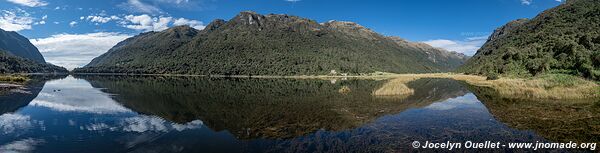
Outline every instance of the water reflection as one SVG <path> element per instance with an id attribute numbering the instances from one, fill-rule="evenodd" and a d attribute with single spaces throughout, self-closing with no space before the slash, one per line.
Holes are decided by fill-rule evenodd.
<path id="1" fill-rule="evenodd" d="M 10 112 L 14 112 L 20 108 L 28 105 L 40 92 L 44 86 L 45 82 L 49 80 L 61 78 L 66 76 L 41 75 L 33 75 L 31 81 L 27 82 L 23 87 L 17 91 L 3 91 L 0 95 L 0 115 Z"/>
<path id="2" fill-rule="evenodd" d="M 600 102 L 595 99 L 562 101 L 558 100 L 526 100 L 499 98 L 498 94 L 493 89 L 482 87 L 468 86 L 477 96 L 497 119 L 517 129 L 533 130 L 544 137 L 553 141 L 564 142 L 596 142 L 600 141 Z"/>
<path id="3" fill-rule="evenodd" d="M 546 141 L 546 139 L 537 135 L 539 129 L 529 126 L 520 127 L 523 121 L 519 120 L 516 125 L 507 119 L 515 116 L 503 117 L 515 108 L 512 104 L 496 99 L 482 90 L 449 79 L 419 79 L 404 84 L 414 92 L 408 96 L 388 97 L 373 96 L 374 91 L 390 85 L 390 80 L 371 80 L 351 79 L 332 82 L 328 80 L 278 79 L 246 79 L 191 77 L 129 76 L 77 76 L 41 83 L 28 95 L 19 95 L 25 100 L 14 105 L 1 105 L 0 110 L 7 110 L 0 115 L 0 152 L 24 151 L 45 152 L 385 152 L 412 151 L 411 141 L 482 141 L 525 142 Z M 596 113 L 592 106 L 582 105 L 581 111 L 567 111 L 585 116 L 583 112 Z M 591 132 L 572 137 L 589 138 L 596 135 Z M 592 120 L 578 123 L 598 126 Z M 541 132 L 543 137 L 552 138 L 551 134 Z M 0 101 L 8 102 L 10 98 L 0 97 Z M 543 126 L 561 127 L 558 123 Z M 519 115 L 526 115 L 528 111 L 521 111 Z M 539 106 L 524 105 L 531 108 Z"/>
<path id="4" fill-rule="evenodd" d="M 83 80 L 75 79 L 70 76 L 64 79 L 53 81 L 46 83 L 40 94 L 29 104 L 33 106 L 45 107 L 55 111 L 68 112 L 97 113 L 95 114 L 112 114 L 117 113 L 130 112 L 130 110 L 113 101 L 108 94 L 105 93 L 96 88 L 91 88 L 91 85 L 87 81 Z"/>
<path id="5" fill-rule="evenodd" d="M 22 86 L 21 88 L 2 92 L 0 95 L 0 134 L 17 134 L 32 127 L 34 123 L 33 123 L 29 115 L 16 114 L 14 112 L 28 105 L 34 98 L 38 96 L 44 85 L 46 81 L 65 77 L 66 76 L 44 75 L 32 75 L 34 76 L 29 76 L 33 79 Z M 0 147 L 0 152 L 8 151 L 10 147 L 16 145 L 9 145 Z M 28 140 L 18 141 L 14 144 L 22 144 L 31 141 Z"/>
<path id="6" fill-rule="evenodd" d="M 155 115 L 180 123 L 186 123 L 192 120 L 200 119 L 208 126 L 217 131 L 228 130 L 241 139 L 264 138 L 288 138 L 305 135 L 321 129 L 334 131 L 347 129 L 359 126 L 387 114 L 400 112 L 410 108 L 426 106 L 436 101 L 465 94 L 467 91 L 454 81 L 442 79 L 420 80 L 408 84 L 418 93 L 405 99 L 384 99 L 371 96 L 373 89 L 381 86 L 382 82 L 366 80 L 349 80 L 333 84 L 325 80 L 255 79 L 202 78 L 194 77 L 162 77 L 150 76 L 142 77 L 104 76 L 102 77 L 83 77 L 97 88 L 103 88 L 105 92 L 114 94 L 113 98 L 118 102 L 131 109 L 141 113 Z M 338 92 L 342 88 L 347 88 L 347 92 Z"/>

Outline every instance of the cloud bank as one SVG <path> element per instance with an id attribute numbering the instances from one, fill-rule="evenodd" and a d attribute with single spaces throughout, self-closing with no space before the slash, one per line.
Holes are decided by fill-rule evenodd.
<path id="1" fill-rule="evenodd" d="M 172 26 L 188 25 L 193 28 L 200 30 L 205 28 L 205 24 L 201 21 L 183 18 L 176 18 L 168 16 L 153 16 L 149 14 L 133 15 L 122 15 L 118 16 L 114 15 L 109 16 L 105 14 L 98 14 L 96 15 L 84 16 L 80 17 L 80 20 L 84 20 L 97 25 L 104 24 L 110 22 L 116 22 L 118 26 L 126 28 L 145 32 L 150 31 L 161 31 L 167 29 Z"/>
<path id="2" fill-rule="evenodd" d="M 31 29 L 34 22 L 35 18 L 29 16 L 31 15 L 25 11 L 21 9 L 17 9 L 12 11 L 6 10 L 2 10 L 0 13 L 0 28 L 5 30 L 8 31 L 18 31 Z"/>
<path id="3" fill-rule="evenodd" d="M 30 7 L 37 7 L 46 6 L 50 3 L 44 2 L 46 1 L 36 0 L 6 0 L 9 2 L 20 5 Z"/>
<path id="4" fill-rule="evenodd" d="M 72 69 L 77 67 L 81 67 L 90 62 L 94 58 L 106 52 L 107 51 L 119 42 L 131 37 L 131 35 L 107 32 L 96 32 L 98 33 L 76 34 L 58 34 L 45 38 L 33 39 L 29 40 L 37 47 L 48 62 L 57 65 L 65 67 L 68 69 Z"/>

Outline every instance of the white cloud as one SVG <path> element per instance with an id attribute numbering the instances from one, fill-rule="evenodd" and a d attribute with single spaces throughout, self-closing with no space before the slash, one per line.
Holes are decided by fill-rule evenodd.
<path id="1" fill-rule="evenodd" d="M 40 143 L 44 143 L 44 140 L 39 139 L 27 138 L 28 139 L 17 140 L 19 141 L 14 141 L 4 145 L 0 146 L 0 152 L 5 153 L 23 153 L 32 152 L 34 151 L 36 146 L 42 144 Z"/>
<path id="2" fill-rule="evenodd" d="M 7 114 L 0 115 L 0 130 L 5 134 L 12 133 L 16 131 L 14 130 L 22 130 L 27 129 L 32 127 L 32 123 L 30 117 L 25 115 L 7 113 Z"/>
<path id="3" fill-rule="evenodd" d="M 120 21 L 124 20 L 120 17 L 114 15 L 110 16 L 108 16 L 104 10 L 100 13 L 96 14 L 87 16 L 88 17 L 84 16 L 79 17 L 80 20 L 86 20 L 90 22 L 94 23 L 97 25 L 100 23 L 107 23 L 111 21 Z"/>
<path id="4" fill-rule="evenodd" d="M 103 92 L 96 88 L 93 88 L 90 83 L 84 80 L 79 80 L 72 77 L 67 77 L 65 79 L 47 82 L 38 96 L 28 105 L 48 108 L 52 110 L 63 112 L 75 112 L 99 114 L 106 114 L 127 113 L 131 111 L 113 100 L 108 94 Z M 55 92 L 58 88 L 63 92 Z M 81 97 L 86 97 L 86 100 L 82 100 Z M 71 94 L 73 93 L 79 93 L 77 94 Z"/>
<path id="5" fill-rule="evenodd" d="M 47 23 L 44 21 L 38 21 L 40 22 L 35 22 L 34 25 L 43 25 Z"/>
<path id="6" fill-rule="evenodd" d="M 136 30 L 147 31 L 160 31 L 164 30 L 168 28 L 172 25 L 175 26 L 184 25 L 188 25 L 199 30 L 204 29 L 205 25 L 201 21 L 182 18 L 175 19 L 172 17 L 158 16 L 160 17 L 154 17 L 147 14 L 140 15 L 127 15 L 118 23 L 123 27 Z"/>
<path id="7" fill-rule="evenodd" d="M 122 120 L 114 125 L 109 125 L 105 123 L 94 123 L 87 125 L 84 128 L 82 125 L 81 129 L 85 129 L 91 131 L 101 131 L 106 130 L 113 131 L 134 132 L 138 133 L 151 132 L 161 132 L 180 131 L 197 129 L 202 128 L 203 122 L 199 120 L 195 120 L 184 124 L 174 123 L 168 121 L 162 118 L 155 116 L 140 115 L 140 116 L 131 117 L 122 119 Z"/>
<path id="8" fill-rule="evenodd" d="M 42 18 L 42 20 L 34 23 L 33 25 L 42 25 L 46 24 L 46 21 L 45 20 L 49 17 L 46 15 L 45 14 Z"/>
<path id="9" fill-rule="evenodd" d="M 77 24 L 79 23 L 75 21 L 71 21 L 69 24 L 70 27 L 73 27 Z"/>
<path id="10" fill-rule="evenodd" d="M 88 16 L 87 19 L 88 20 L 92 22 L 106 23 L 110 21 L 111 19 L 109 17 L 93 16 Z"/>
<path id="11" fill-rule="evenodd" d="M 159 2 L 166 3 L 181 4 L 189 3 L 191 1 L 187 0 L 156 0 Z"/>
<path id="12" fill-rule="evenodd" d="M 429 44 L 430 45 L 434 47 L 442 48 L 450 51 L 454 51 L 456 52 L 463 53 L 470 56 L 474 55 L 479 48 L 487 41 L 487 36 L 481 36 L 479 37 L 473 37 L 467 38 L 463 40 L 455 40 L 439 39 L 424 41 L 423 43 Z"/>
<path id="13" fill-rule="evenodd" d="M 29 40 L 37 47 L 48 62 L 71 69 L 83 66 L 88 63 L 94 58 L 107 51 L 119 42 L 127 38 L 131 37 L 131 35 L 117 33 L 97 32 L 99 33 L 75 34 L 58 34 L 45 38 L 33 39 Z"/>
<path id="14" fill-rule="evenodd" d="M 284 1 L 291 2 L 298 2 L 302 0 L 286 0 Z"/>
<path id="15" fill-rule="evenodd" d="M 48 3 L 44 1 L 38 0 L 8 0 L 6 1 L 21 5 L 31 7 L 37 7 L 44 6 L 48 5 Z"/>
<path id="16" fill-rule="evenodd" d="M 132 132 L 139 132 L 139 133 L 152 131 L 153 132 L 167 132 L 172 130 L 181 131 L 191 129 L 195 129 L 200 128 L 203 124 L 203 122 L 199 120 L 192 121 L 185 124 L 170 123 L 162 118 L 153 116 L 147 116 L 141 115 L 143 116 L 138 116 L 134 117 L 126 118 L 121 122 L 121 124 L 123 131 Z"/>
<path id="17" fill-rule="evenodd" d="M 177 26 L 182 25 L 188 25 L 193 28 L 198 29 L 200 30 L 205 28 L 203 22 L 195 20 L 189 20 L 184 18 L 180 18 L 173 21 L 173 25 Z"/>
<path id="18" fill-rule="evenodd" d="M 168 24 L 172 21 L 172 17 L 152 17 L 146 14 L 142 14 L 144 15 L 133 16 L 135 15 L 129 15 L 125 16 L 125 24 L 122 26 L 130 29 L 148 31 L 160 31 L 164 30 L 168 28 Z"/>
<path id="19" fill-rule="evenodd" d="M 21 9 L 18 9 L 14 11 L 2 10 L 0 17 L 0 28 L 1 28 L 7 31 L 18 31 L 31 29 L 35 19 L 36 18 L 30 17 L 30 14 Z"/>
<path id="20" fill-rule="evenodd" d="M 210 10 L 215 8 L 214 4 L 215 0 L 128 0 L 118 5 L 118 7 L 126 11 L 133 13 L 143 13 L 156 15 L 157 14 L 169 14 L 164 11 L 161 8 L 165 7 L 170 8 L 175 8 L 179 10 L 193 10 L 197 11 L 204 10 Z"/>
<path id="21" fill-rule="evenodd" d="M 204 22 L 196 20 L 183 18 L 175 18 L 168 16 L 154 16 L 149 14 L 133 15 L 122 15 L 118 16 L 114 15 L 109 15 L 103 12 L 103 13 L 92 15 L 79 17 L 80 20 L 84 20 L 95 24 L 96 25 L 107 23 L 112 21 L 116 22 L 119 26 L 124 27 L 130 29 L 142 31 L 146 32 L 149 31 L 161 31 L 166 29 L 172 26 L 187 25 L 200 30 L 205 28 Z"/>
<path id="22" fill-rule="evenodd" d="M 520 0 L 522 5 L 529 5 L 533 4 L 533 0 Z M 562 0 L 553 0 L 560 3 L 564 1 Z"/>
<path id="23" fill-rule="evenodd" d="M 152 5 L 144 3 L 139 0 L 128 0 L 128 1 L 119 5 L 122 9 L 133 12 L 134 13 L 139 13 L 158 14 L 162 14 L 163 12 L 161 9 Z"/>

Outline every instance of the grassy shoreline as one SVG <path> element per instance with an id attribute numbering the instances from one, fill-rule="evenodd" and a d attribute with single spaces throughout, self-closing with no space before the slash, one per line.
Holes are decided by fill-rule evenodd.
<path id="1" fill-rule="evenodd" d="M 77 73 L 74 75 L 117 75 L 140 76 L 190 76 L 213 77 L 242 78 L 278 78 L 301 79 L 336 79 L 345 78 L 368 79 L 389 79 L 391 83 L 383 90 L 373 92 L 374 95 L 386 95 L 405 94 L 410 93 L 411 90 L 402 86 L 404 84 L 416 79 L 425 78 L 443 78 L 452 79 L 465 82 L 471 85 L 493 88 L 502 96 L 506 98 L 535 99 L 568 100 L 581 99 L 600 98 L 600 85 L 596 82 L 573 76 L 557 74 L 549 74 L 536 77 L 523 78 L 503 76 L 498 77 L 497 79 L 491 80 L 484 76 L 471 75 L 452 73 L 435 73 L 413 74 L 398 74 L 378 72 L 369 74 L 348 76 L 332 75 L 309 75 L 293 76 L 247 75 L 198 75 L 176 74 L 119 74 L 97 73 Z"/>
<path id="2" fill-rule="evenodd" d="M 460 74 L 444 73 L 435 73 L 433 74 L 403 74 L 393 75 L 394 79 L 391 80 L 411 80 L 423 78 L 443 78 L 452 79 L 465 82 L 471 85 L 491 88 L 498 92 L 498 94 L 504 98 L 515 99 L 538 99 L 561 100 L 592 99 L 595 98 L 600 98 L 600 85 L 596 82 L 573 76 L 558 74 L 551 74 L 528 78 L 504 77 L 500 77 L 494 80 L 490 80 L 486 77 L 482 76 Z M 401 83 L 403 81 L 397 81 Z"/>
<path id="3" fill-rule="evenodd" d="M 19 75 L 0 75 L 0 83 L 5 84 L 22 84 L 30 80 L 29 79 L 29 78 L 25 76 Z"/>

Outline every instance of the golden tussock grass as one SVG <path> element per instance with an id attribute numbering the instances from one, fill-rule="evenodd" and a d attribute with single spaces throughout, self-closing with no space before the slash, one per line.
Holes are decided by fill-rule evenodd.
<path id="1" fill-rule="evenodd" d="M 433 73 L 431 74 L 405 74 L 393 75 L 398 79 L 403 80 L 421 78 L 447 78 L 462 81 L 472 85 L 479 86 L 489 87 L 497 91 L 499 95 L 508 98 L 537 99 L 575 99 L 600 98 L 600 87 L 597 83 L 577 77 L 557 74 L 544 75 L 539 77 L 527 78 L 518 78 L 502 77 L 496 80 L 486 80 L 486 77 L 480 76 L 459 74 L 443 73 Z"/>
<path id="2" fill-rule="evenodd" d="M 406 83 L 417 79 L 417 77 L 399 77 L 390 80 L 384 84 L 383 85 L 383 86 L 376 90 L 372 92 L 372 96 L 383 97 L 405 98 L 407 97 L 414 94 L 414 90 L 405 85 L 407 84 Z"/>
<path id="3" fill-rule="evenodd" d="M 337 91 L 342 94 L 346 94 L 351 92 L 351 89 L 347 86 L 343 86 Z"/>
<path id="4" fill-rule="evenodd" d="M 0 82 L 17 83 L 23 83 L 29 80 L 28 78 L 23 76 L 7 75 L 0 75 Z"/>
<path id="5" fill-rule="evenodd" d="M 501 77 L 496 80 L 488 80 L 483 76 L 470 75 L 450 73 L 407 74 L 395 74 L 391 73 L 377 72 L 378 73 L 354 76 L 251 76 L 259 78 L 284 78 L 307 79 L 321 79 L 344 78 L 366 79 L 375 80 L 389 80 L 380 88 L 372 92 L 372 96 L 383 97 L 390 97 L 394 96 L 398 97 L 406 97 L 413 94 L 414 90 L 406 86 L 406 83 L 421 78 L 445 78 L 463 81 L 471 85 L 489 87 L 497 91 L 502 96 L 508 98 L 537 99 L 552 99 L 559 100 L 600 98 L 600 86 L 595 82 L 573 76 L 558 74 L 549 74 L 536 77 L 526 78 L 521 78 Z"/>

